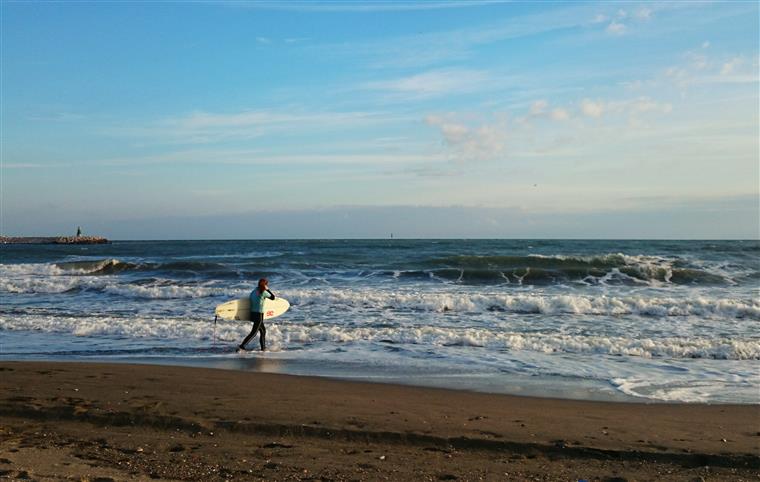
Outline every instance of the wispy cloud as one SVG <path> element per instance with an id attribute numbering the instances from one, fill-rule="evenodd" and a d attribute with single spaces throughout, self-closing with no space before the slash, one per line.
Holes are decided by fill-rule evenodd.
<path id="1" fill-rule="evenodd" d="M 290 1 L 286 2 L 278 1 L 258 1 L 254 2 L 244 1 L 226 1 L 226 5 L 240 6 L 250 8 L 310 12 L 334 12 L 341 13 L 345 12 L 366 13 L 404 11 L 415 11 L 470 8 L 479 7 L 509 3 L 508 0 L 479 0 L 457 1 L 410 1 L 374 0 L 370 1 L 362 0 L 344 0 L 340 1 Z"/>
<path id="2" fill-rule="evenodd" d="M 610 11 L 603 13 L 597 13 L 593 18 L 592 23 L 597 24 L 608 23 L 604 30 L 608 35 L 621 36 L 627 34 L 631 26 L 635 24 L 649 21 L 653 18 L 656 8 L 673 8 L 662 5 L 655 7 L 643 6 L 631 12 L 627 10 L 620 8 L 615 11 Z"/>
<path id="3" fill-rule="evenodd" d="M 488 22 L 471 27 L 385 38 L 381 41 L 372 41 L 347 44 L 325 44 L 313 47 L 325 55 L 330 55 L 359 57 L 369 66 L 375 68 L 396 68 L 429 66 L 455 60 L 462 60 L 471 56 L 477 47 L 536 35 L 544 33 L 585 27 L 593 24 L 593 14 L 595 7 L 577 4 L 575 5 L 551 8 L 540 13 L 511 16 L 498 22 Z"/>
<path id="4" fill-rule="evenodd" d="M 544 99 L 539 99 L 541 100 L 534 101 L 531 106 L 530 110 L 530 114 L 535 116 L 544 114 L 548 105 L 548 101 Z"/>
<path id="5" fill-rule="evenodd" d="M 672 104 L 667 102 L 658 102 L 649 97 L 643 96 L 638 98 L 612 101 L 594 100 L 586 98 L 581 101 L 580 106 L 580 112 L 585 116 L 593 118 L 599 118 L 608 113 L 613 114 L 623 114 L 634 115 L 646 113 L 659 113 L 666 114 L 671 112 L 673 108 Z"/>
<path id="6" fill-rule="evenodd" d="M 437 128 L 442 136 L 444 144 L 453 160 L 461 162 L 467 162 L 496 159 L 505 155 L 507 146 L 508 126 L 506 119 L 501 119 L 496 122 L 471 125 L 453 115 L 430 115 L 425 118 L 425 122 L 429 125 Z"/>
<path id="7" fill-rule="evenodd" d="M 264 135 L 280 132 L 288 132 L 296 134 L 306 132 L 317 132 L 327 130 L 348 130 L 363 126 L 397 122 L 402 119 L 399 115 L 380 112 L 351 111 L 347 112 L 299 112 L 295 109 L 283 109 L 281 110 L 249 110 L 227 113 L 221 113 L 198 111 L 188 114 L 156 120 L 145 125 L 137 126 L 122 126 L 106 128 L 106 133 L 148 140 L 155 143 L 186 144 L 207 144 L 235 140 L 255 139 Z"/>
<path id="8" fill-rule="evenodd" d="M 559 121 L 565 121 L 570 119 L 570 115 L 568 111 L 566 109 L 562 108 L 556 108 L 551 111 L 550 117 L 551 115 L 552 120 Z"/>
<path id="9" fill-rule="evenodd" d="M 721 68 L 720 75 L 728 75 L 734 73 L 737 69 L 739 67 L 744 63 L 744 59 L 740 56 L 737 56 L 732 58 L 723 64 Z"/>
<path id="10" fill-rule="evenodd" d="M 604 112 L 605 106 L 603 102 L 590 100 L 591 99 L 583 99 L 580 105 L 580 109 L 583 115 L 594 118 L 598 118 L 602 116 Z"/>
<path id="11" fill-rule="evenodd" d="M 531 103 L 527 114 L 523 116 L 519 116 L 515 117 L 515 123 L 520 124 L 525 124 L 534 119 L 548 119 L 556 121 L 567 121 L 571 116 L 568 110 L 562 107 L 552 107 L 547 99 L 538 99 Z"/>
<path id="12" fill-rule="evenodd" d="M 607 33 L 614 35 L 622 35 L 626 33 L 627 29 L 626 25 L 620 22 L 616 21 L 612 21 L 605 29 Z"/>
<path id="13" fill-rule="evenodd" d="M 426 98 L 452 94 L 477 91 L 482 92 L 492 80 L 491 76 L 487 72 L 480 70 L 452 69 L 446 69 L 426 72 L 409 76 L 389 80 L 368 82 L 359 87 L 363 89 L 382 92 L 399 99 L 420 98 Z"/>
<path id="14" fill-rule="evenodd" d="M 643 133 L 650 129 L 650 122 L 658 122 L 673 111 L 673 104 L 644 96 L 634 98 L 612 99 L 597 99 L 585 98 L 563 105 L 554 105 L 547 99 L 538 99 L 526 106 L 522 112 L 513 111 L 490 117 L 481 115 L 452 112 L 425 116 L 425 122 L 430 126 L 435 127 L 440 136 L 441 143 L 450 159 L 469 164 L 475 161 L 494 160 L 511 161 L 550 156 L 583 158 L 584 153 L 590 158 L 596 157 L 590 144 L 580 144 L 578 140 L 583 138 L 594 139 L 595 143 L 625 135 L 630 137 L 639 132 Z"/>
<path id="15" fill-rule="evenodd" d="M 683 95 L 692 85 L 707 84 L 718 84 L 757 83 L 759 79 L 757 62 L 753 63 L 748 61 L 744 55 L 709 55 L 710 42 L 703 42 L 701 50 L 689 50 L 682 55 L 684 61 L 669 67 L 664 71 L 664 78 L 679 88 Z"/>
<path id="16" fill-rule="evenodd" d="M 653 10 L 651 8 L 647 7 L 640 7 L 634 14 L 634 15 L 637 19 L 644 20 L 649 20 L 651 19 L 653 14 Z"/>
<path id="17" fill-rule="evenodd" d="M 84 120 L 86 117 L 82 114 L 67 112 L 56 112 L 58 113 L 42 114 L 32 114 L 27 117 L 28 120 L 47 122 L 71 122 Z"/>
<path id="18" fill-rule="evenodd" d="M 0 166 L 3 169 L 33 169 L 48 168 L 52 166 L 48 164 L 32 163 L 12 163 L 2 162 Z M 66 167 L 57 163 L 54 167 Z"/>
<path id="19" fill-rule="evenodd" d="M 285 154 L 276 151 L 263 149 L 235 149 L 211 148 L 209 149 L 186 149 L 151 155 L 138 155 L 108 158 L 102 158 L 79 162 L 84 165 L 111 166 L 204 165 L 225 166 L 263 166 L 276 165 L 283 168 L 297 166 L 373 166 L 378 167 L 403 165 L 407 166 L 439 163 L 445 159 L 442 155 L 434 153 L 395 153 L 391 155 L 366 149 L 345 153 L 314 153 L 307 150 Z M 27 165 L 16 165 L 15 167 L 24 167 Z"/>

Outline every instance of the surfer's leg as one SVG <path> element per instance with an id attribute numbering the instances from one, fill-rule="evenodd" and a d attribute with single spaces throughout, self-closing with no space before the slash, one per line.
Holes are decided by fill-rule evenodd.
<path id="1" fill-rule="evenodd" d="M 240 349 L 245 349 L 245 348 L 247 344 L 257 331 L 256 329 L 256 325 L 255 322 L 251 331 L 245 338 L 241 344 L 239 346 Z"/>
<path id="2" fill-rule="evenodd" d="M 246 337 L 239 347 L 239 348 L 244 349 L 253 336 L 259 331 L 259 327 L 263 322 L 263 314 L 253 312 L 255 313 L 251 313 L 251 317 L 253 322 L 252 330 Z"/>
<path id="3" fill-rule="evenodd" d="M 262 321 L 259 328 L 260 336 L 260 342 L 261 350 L 264 351 L 266 350 L 266 341 L 265 343 L 266 330 L 264 325 L 263 320 Z"/>

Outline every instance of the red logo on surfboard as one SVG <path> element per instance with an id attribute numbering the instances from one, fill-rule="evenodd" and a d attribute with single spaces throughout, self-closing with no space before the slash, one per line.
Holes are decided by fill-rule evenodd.
<path id="1" fill-rule="evenodd" d="M 272 310 L 266 312 L 266 316 L 270 316 L 270 317 L 274 315 L 274 311 Z"/>

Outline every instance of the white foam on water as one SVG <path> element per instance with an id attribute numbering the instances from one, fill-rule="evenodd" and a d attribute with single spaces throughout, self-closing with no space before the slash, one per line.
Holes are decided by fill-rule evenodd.
<path id="1" fill-rule="evenodd" d="M 71 278 L 63 278 L 59 279 L 46 277 L 42 278 L 27 277 L 21 278 L 14 278 L 2 277 L 0 280 L 0 292 L 24 294 L 45 293 L 49 294 L 62 293 L 83 286 L 84 283 L 79 280 Z"/>
<path id="2" fill-rule="evenodd" d="M 161 300 L 162 299 L 191 299 L 224 295 L 229 295 L 231 290 L 227 288 L 201 285 L 193 286 L 181 286 L 169 284 L 141 285 L 125 285 L 112 284 L 102 287 L 106 293 L 120 295 L 126 297 Z"/>
<path id="3" fill-rule="evenodd" d="M 112 259 L 91 260 L 69 261 L 57 263 L 53 266 L 62 272 L 60 273 L 75 274 L 84 274 L 95 273 L 109 267 L 115 268 L 121 266 L 127 266 L 127 264 L 117 259 L 110 258 Z"/>
<path id="4" fill-rule="evenodd" d="M 576 354 L 630 356 L 649 358 L 655 357 L 728 359 L 737 360 L 760 360 L 760 340 L 715 340 L 711 338 L 698 339 L 666 338 L 660 339 L 548 334 L 544 333 L 505 333 L 482 329 L 446 329 L 434 327 L 368 328 L 348 328 L 336 326 L 281 326 L 280 330 L 286 343 L 371 341 L 404 344 L 436 346 L 457 346 L 480 347 L 496 350 L 524 350 L 545 353 L 569 353 Z"/>
<path id="5" fill-rule="evenodd" d="M 501 369 L 520 376 L 555 376 L 593 380 L 603 386 L 605 381 L 621 393 L 646 399 L 690 402 L 741 401 L 745 403 L 758 403 L 751 396 L 760 388 L 760 377 L 749 375 L 760 356 L 760 340 L 717 341 L 712 339 L 638 339 L 631 337 L 573 336 L 542 333 L 503 333 L 496 330 L 468 329 L 445 329 L 433 326 L 385 328 L 364 326 L 350 327 L 323 324 L 302 324 L 269 320 L 267 324 L 268 347 L 279 356 L 294 359 L 355 364 L 360 375 L 362 363 L 375 367 L 388 366 L 403 374 L 404 367 L 434 369 L 472 370 L 498 377 Z M 60 352 L 72 351 L 86 357 L 91 345 L 94 357 L 103 350 L 117 352 L 124 350 L 126 356 L 175 357 L 178 352 L 159 350 L 167 346 L 197 347 L 211 343 L 212 338 L 231 349 L 250 331 L 251 323 L 221 322 L 216 324 L 206 319 L 130 317 L 79 317 L 22 315 L 13 317 L 0 316 L 0 330 L 40 331 L 61 334 Z M 99 341 L 85 345 L 69 342 L 64 334 Z M 430 356 L 443 359 L 431 364 Z M 141 354 L 135 347 L 145 347 L 145 354 Z M 256 349 L 258 340 L 255 336 L 251 346 Z M 29 352 L 30 347 L 24 347 L 20 353 Z"/>
<path id="6" fill-rule="evenodd" d="M 723 297 L 692 296 L 688 298 L 665 296 L 624 296 L 577 294 L 556 294 L 521 292 L 506 293 L 502 292 L 470 293 L 464 288 L 444 287 L 437 291 L 392 291 L 378 288 L 354 289 L 329 287 L 324 289 L 307 288 L 283 290 L 283 295 L 296 304 L 307 306 L 311 304 L 330 304 L 382 309 L 418 310 L 436 313 L 451 311 L 472 313 L 498 310 L 515 313 L 594 315 L 635 315 L 653 317 L 694 316 L 719 319 L 736 318 L 760 319 L 760 298 L 743 299 Z M 166 279 L 154 279 L 148 283 L 132 283 L 115 275 L 95 276 L 81 276 L 82 270 L 74 269 L 64 270 L 52 264 L 27 264 L 23 265 L 0 265 L 0 292 L 28 294 L 55 294 L 78 290 L 85 291 L 98 290 L 125 298 L 154 299 L 195 298 L 217 296 L 234 296 L 244 293 L 238 286 L 232 286 L 213 281 L 194 281 L 182 282 Z M 99 263 L 118 263 L 114 259 Z"/>
<path id="7" fill-rule="evenodd" d="M 551 255 L 529 254 L 528 258 L 568 261 L 577 261 L 594 265 L 600 263 L 607 265 L 614 265 L 606 275 L 599 277 L 589 276 L 583 281 L 605 284 L 615 280 L 624 280 L 635 284 L 657 286 L 672 284 L 676 269 L 697 270 L 714 278 L 730 285 L 737 285 L 736 280 L 755 272 L 756 268 L 736 266 L 730 266 L 725 263 L 707 262 L 699 259 L 670 257 L 651 255 L 631 255 L 617 252 L 600 255 L 583 256 L 579 255 Z M 637 275 L 633 276 L 621 272 L 622 268 Z"/>
<path id="8" fill-rule="evenodd" d="M 0 265 L 0 292 L 20 294 L 57 294 L 75 291 L 99 291 L 128 298 L 153 299 L 199 298 L 204 297 L 230 295 L 236 291 L 231 287 L 221 287 L 210 281 L 181 283 L 175 280 L 165 279 L 152 279 L 151 283 L 141 284 L 130 283 L 116 275 L 86 276 L 86 274 L 96 272 L 108 266 L 117 266 L 120 262 L 114 259 L 95 261 L 69 263 L 66 268 L 53 264 L 30 264 Z"/>
<path id="9" fill-rule="evenodd" d="M 278 356 L 357 363 L 390 364 L 402 368 L 418 362 L 424 366 L 452 366 L 464 369 L 509 370 L 528 376 L 580 377 L 605 383 L 628 395 L 650 399 L 676 401 L 732 401 L 731 390 L 736 389 L 735 399 L 745 401 L 760 385 L 760 376 L 748 374 L 760 358 L 760 298 L 744 287 L 738 289 L 668 285 L 677 261 L 671 258 L 617 255 L 616 264 L 636 265 L 643 277 L 662 279 L 656 283 L 629 283 L 623 287 L 605 286 L 604 276 L 589 285 L 542 289 L 511 286 L 473 286 L 400 280 L 401 270 L 384 280 L 333 285 L 324 277 L 306 277 L 301 287 L 290 282 L 275 291 L 293 304 L 289 316 L 267 322 L 269 346 Z M 33 339 L 35 333 L 55 333 L 93 341 L 76 344 L 76 349 L 86 353 L 90 346 L 113 346 L 128 351 L 131 346 L 163 347 L 168 343 L 179 347 L 204 345 L 214 337 L 212 305 L 247 294 L 251 283 L 245 280 L 185 279 L 155 278 L 156 273 L 119 270 L 119 259 L 101 259 L 69 263 L 0 265 L 0 293 L 9 305 L 0 307 L 0 330 L 25 331 Z M 216 340 L 235 345 L 250 331 L 250 323 L 217 323 Z M 608 282 L 631 276 L 611 267 Z M 102 313 L 93 313 L 92 302 L 103 308 Z M 671 364 L 680 365 L 670 376 Z"/>
<path id="10" fill-rule="evenodd" d="M 756 404 L 760 403 L 760 399 L 757 394 L 760 389 L 760 374 L 738 376 L 734 374 L 724 374 L 721 378 L 705 373 L 690 373 L 681 378 L 669 377 L 646 377 L 639 375 L 611 379 L 611 384 L 618 390 L 624 394 L 638 398 L 671 402 L 710 403 L 723 403 L 727 402 Z"/>
<path id="11" fill-rule="evenodd" d="M 736 382 L 721 369 L 705 368 L 704 363 L 756 363 L 760 358 L 760 338 L 746 336 L 731 338 L 700 336 L 639 337 L 638 333 L 610 335 L 546 332 L 521 332 L 496 328 L 450 327 L 422 324 L 419 315 L 410 316 L 414 323 L 405 323 L 403 316 L 394 320 L 395 326 L 375 325 L 386 318 L 368 318 L 357 324 L 344 324 L 354 318 L 342 319 L 343 324 L 312 321 L 296 304 L 293 319 L 275 319 L 267 322 L 267 337 L 272 351 L 283 350 L 283 356 L 321 361 L 358 362 L 405 367 L 409 360 L 393 353 L 397 349 L 422 355 L 421 364 L 431 352 L 439 355 L 446 364 L 462 368 L 481 367 L 488 370 L 501 366 L 525 375 L 574 377 L 580 375 L 598 381 L 608 380 L 621 393 L 648 399 L 679 401 L 717 401 L 725 397 L 726 388 Z M 29 332 L 61 333 L 95 340 L 112 339 L 116 351 L 138 345 L 162 347 L 169 343 L 193 346 L 210 342 L 215 332 L 217 342 L 235 345 L 250 331 L 250 323 L 220 322 L 215 327 L 210 318 L 160 316 L 58 316 L 36 314 L 7 315 L 0 313 L 0 330 L 23 330 Z M 687 367 L 679 379 L 663 377 L 656 367 L 678 360 Z M 740 388 L 733 396 L 744 400 L 760 383 L 756 381 Z M 165 355 L 160 352 L 149 356 L 176 356 L 175 351 Z M 319 312 L 320 304 L 313 306 Z M 436 323 L 435 317 L 428 322 Z"/>
<path id="12" fill-rule="evenodd" d="M 208 283 L 188 285 L 179 285 L 169 280 L 156 280 L 150 284 L 131 284 L 121 283 L 117 280 L 104 277 L 91 278 L 83 277 L 59 277 L 57 278 L 39 278 L 5 279 L 0 280 L 0 292 L 23 294 L 55 294 L 64 293 L 76 290 L 83 291 L 99 291 L 128 298 L 149 299 L 157 300 L 182 298 L 189 299 L 227 295 L 231 296 L 235 291 L 229 288 L 218 287 Z"/>
<path id="13" fill-rule="evenodd" d="M 586 295 L 578 294 L 467 294 L 464 290 L 431 292 L 403 292 L 372 289 L 364 290 L 332 289 L 328 291 L 311 289 L 293 290 L 283 290 L 282 294 L 295 304 L 306 306 L 313 304 L 343 305 L 350 307 L 409 309 L 441 313 L 450 311 L 461 312 L 487 312 L 495 309 L 516 313 L 595 315 L 634 315 L 659 317 L 670 316 L 692 316 L 724 318 L 746 317 L 760 321 L 760 299 L 735 299 L 698 297 L 687 299 L 671 297 Z"/>
<path id="14" fill-rule="evenodd" d="M 18 264 L 0 264 L 0 276 L 4 278 L 9 277 L 16 277 L 26 275 L 40 276 L 43 275 L 57 275 L 62 273 L 64 271 L 54 264 L 42 263 L 22 263 Z"/>
<path id="15" fill-rule="evenodd" d="M 65 270 L 54 264 L 0 264 L 0 292 L 15 293 L 62 293 L 73 289 L 100 286 L 100 282 L 95 279 L 75 275 L 85 274 L 89 270 L 75 269 Z M 95 264 L 101 268 L 95 267 L 91 271 L 100 269 L 107 264 L 118 261 L 114 260 L 103 260 Z M 93 264 L 88 261 L 88 265 Z"/>
<path id="16" fill-rule="evenodd" d="M 277 323 L 267 323 L 272 326 L 273 334 L 287 344 L 367 342 L 386 342 L 402 345 L 481 347 L 490 350 L 518 350 L 545 353 L 565 353 L 591 355 L 608 355 L 637 357 L 698 358 L 736 360 L 760 360 L 760 339 L 723 339 L 691 337 L 642 338 L 635 337 L 545 333 L 520 333 L 481 328 L 447 328 L 431 326 L 401 326 L 397 327 L 345 326 L 323 323 L 307 324 Z M 62 317 L 24 315 L 0 317 L 0 330 L 36 330 L 50 332 L 66 332 L 81 336 L 90 335 L 118 335 L 137 338 L 181 338 L 208 339 L 211 325 L 208 319 L 174 319 L 168 318 Z M 218 323 L 222 326 L 221 337 L 226 333 L 235 334 L 233 338 L 246 331 L 248 323 Z"/>

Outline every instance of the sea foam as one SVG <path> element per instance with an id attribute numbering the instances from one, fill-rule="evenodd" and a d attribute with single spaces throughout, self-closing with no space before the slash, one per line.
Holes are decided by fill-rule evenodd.
<path id="1" fill-rule="evenodd" d="M 481 328 L 449 328 L 433 326 L 345 326 L 315 322 L 297 323 L 269 320 L 267 324 L 270 337 L 276 338 L 287 344 L 371 342 L 404 345 L 475 347 L 495 351 L 511 350 L 532 351 L 546 354 L 561 353 L 642 357 L 647 358 L 700 358 L 734 360 L 760 360 L 760 339 L 718 339 L 702 337 L 666 337 L 660 338 L 548 333 L 544 332 L 523 333 Z M 198 319 L 119 317 L 91 317 L 87 318 L 60 316 L 11 316 L 1 315 L 0 330 L 32 330 L 69 333 L 80 336 L 89 335 L 114 335 L 141 338 L 210 339 L 214 326 L 210 318 Z M 217 324 L 220 340 L 234 341 L 250 329 L 249 323 L 222 322 Z"/>
<path id="2" fill-rule="evenodd" d="M 334 289 L 326 290 L 302 289 L 298 290 L 284 290 L 282 294 L 293 303 L 305 306 L 316 304 L 344 305 L 349 308 L 359 306 L 366 308 L 404 310 L 416 310 L 434 312 L 480 312 L 499 311 L 530 314 L 544 314 L 635 315 L 656 317 L 667 316 L 687 316 L 745 318 L 760 320 L 760 299 L 720 299 L 701 297 L 686 300 L 672 297 L 587 295 L 575 294 L 519 294 L 481 293 L 469 294 L 460 290 L 451 293 L 443 292 L 402 292 L 396 291 L 389 295 L 388 291 L 373 289 Z"/>

